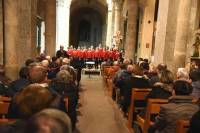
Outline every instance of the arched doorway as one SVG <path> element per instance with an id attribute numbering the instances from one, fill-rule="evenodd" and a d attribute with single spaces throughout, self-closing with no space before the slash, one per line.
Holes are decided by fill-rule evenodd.
<path id="1" fill-rule="evenodd" d="M 94 9 L 90 8 L 80 8 L 74 12 L 71 13 L 70 26 L 70 41 L 73 46 L 76 47 L 80 46 L 81 47 L 85 46 L 88 47 L 92 45 L 95 47 L 97 47 L 102 41 L 103 22 L 102 17 L 100 13 Z"/>
<path id="2" fill-rule="evenodd" d="M 90 0 L 92 1 L 84 0 L 72 0 L 70 7 L 70 29 L 69 44 L 72 45 L 77 48 L 78 46 L 82 47 L 87 46 L 85 47 L 89 47 L 92 45 L 95 47 L 99 46 L 100 42 L 103 46 L 106 44 L 106 39 L 107 23 L 106 25 L 108 7 L 106 1 L 104 0 Z"/>

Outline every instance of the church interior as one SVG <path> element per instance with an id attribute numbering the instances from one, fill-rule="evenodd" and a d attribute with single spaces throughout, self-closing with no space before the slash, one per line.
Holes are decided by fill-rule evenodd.
<path id="1" fill-rule="evenodd" d="M 0 0 L 0 133 L 199 133 L 200 129 L 199 125 L 200 121 L 200 0 Z"/>

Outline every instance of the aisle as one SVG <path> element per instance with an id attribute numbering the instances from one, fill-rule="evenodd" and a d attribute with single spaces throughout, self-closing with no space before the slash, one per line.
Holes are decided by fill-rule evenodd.
<path id="1" fill-rule="evenodd" d="M 77 129 L 78 129 L 80 133 L 128 133 L 128 131 L 121 116 L 119 112 L 113 105 L 110 98 L 109 97 L 105 95 L 103 87 L 102 78 L 99 76 L 93 76 L 92 74 L 92 78 L 88 78 L 88 76 L 83 76 L 81 83 L 83 90 L 81 94 L 81 103 L 83 105 L 79 108 L 80 114 L 78 117 Z"/>

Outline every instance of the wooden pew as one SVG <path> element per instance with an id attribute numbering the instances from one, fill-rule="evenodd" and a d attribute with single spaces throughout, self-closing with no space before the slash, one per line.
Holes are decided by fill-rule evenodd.
<path id="1" fill-rule="evenodd" d="M 0 96 L 0 101 L 3 102 L 11 102 L 11 98 L 9 97 L 4 96 Z"/>
<path id="2" fill-rule="evenodd" d="M 0 96 L 0 114 L 4 120 L 5 116 L 6 115 L 8 114 L 8 110 L 10 105 L 11 99 L 10 97 Z"/>
<path id="3" fill-rule="evenodd" d="M 148 95 L 151 90 L 150 88 L 133 88 L 132 91 L 131 99 L 131 103 L 129 108 L 128 117 L 128 122 L 127 127 L 128 125 L 129 130 L 132 130 L 133 116 L 134 111 L 138 108 L 136 106 L 135 108 L 134 102 L 138 100 L 139 101 L 143 101 L 145 100 L 147 95 Z"/>
<path id="4" fill-rule="evenodd" d="M 187 131 L 189 127 L 189 120 L 178 120 L 176 123 L 176 133 L 187 133 Z"/>
<path id="5" fill-rule="evenodd" d="M 148 102 L 146 110 L 145 116 L 143 119 L 141 116 L 137 115 L 137 121 L 141 128 L 143 132 L 144 133 L 148 133 L 148 128 L 151 126 L 149 125 L 153 125 L 153 122 L 149 119 L 151 119 L 151 115 L 159 114 L 160 110 L 160 106 L 163 104 L 167 104 L 168 102 L 168 100 L 164 99 L 148 99 Z"/>
<path id="6" fill-rule="evenodd" d="M 69 105 L 69 99 L 70 98 L 66 97 L 62 100 L 64 100 L 66 110 L 68 113 Z"/>

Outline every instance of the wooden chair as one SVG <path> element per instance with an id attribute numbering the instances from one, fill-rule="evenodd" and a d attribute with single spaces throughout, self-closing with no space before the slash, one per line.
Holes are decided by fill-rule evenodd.
<path id="1" fill-rule="evenodd" d="M 9 102 L 4 102 L 0 101 L 0 113 L 2 116 L 2 118 L 5 118 L 5 115 L 8 114 L 8 111 L 10 104 Z"/>
<path id="2" fill-rule="evenodd" d="M 160 106 L 163 104 L 167 104 L 168 102 L 168 100 L 166 99 L 148 99 L 148 102 L 146 110 L 145 116 L 143 119 L 141 116 L 137 115 L 137 121 L 141 128 L 143 132 L 144 133 L 148 133 L 148 128 L 151 126 L 149 125 L 153 125 L 154 122 L 151 121 L 151 116 L 154 115 L 159 114 L 160 110 Z"/>
<path id="3" fill-rule="evenodd" d="M 0 101 L 5 102 L 11 102 L 11 98 L 10 97 L 0 96 Z"/>
<path id="4" fill-rule="evenodd" d="M 137 109 L 138 109 L 134 104 L 136 100 L 140 101 L 144 101 L 145 100 L 147 95 L 148 95 L 151 90 L 150 88 L 133 88 L 132 91 L 131 99 L 131 103 L 129 108 L 128 117 L 128 123 L 127 125 L 130 130 L 132 129 L 133 115 L 134 111 Z"/>
<path id="5" fill-rule="evenodd" d="M 69 98 L 67 97 L 65 97 L 64 100 L 66 110 L 68 113 L 69 105 Z"/>
<path id="6" fill-rule="evenodd" d="M 189 120 L 178 120 L 176 123 L 176 133 L 187 133 L 187 131 L 189 127 Z"/>
<path id="7" fill-rule="evenodd" d="M 14 123 L 17 119 L 13 119 L 1 118 L 0 121 L 0 126 Z"/>
<path id="8" fill-rule="evenodd" d="M 109 77 L 108 72 L 108 71 L 111 66 L 104 66 L 103 69 L 103 78 L 106 85 L 107 85 L 107 81 Z"/>

